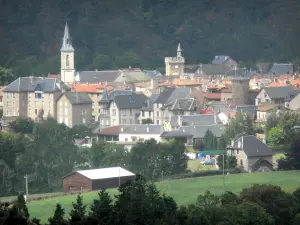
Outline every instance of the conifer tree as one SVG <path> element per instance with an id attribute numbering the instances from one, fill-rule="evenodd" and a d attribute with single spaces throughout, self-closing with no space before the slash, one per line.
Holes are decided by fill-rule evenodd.
<path id="1" fill-rule="evenodd" d="M 84 224 L 84 223 L 86 216 L 86 205 L 83 204 L 83 197 L 79 194 L 76 199 L 76 201 L 77 202 L 73 203 L 72 202 L 73 208 L 70 213 L 70 218 L 69 223 L 72 225 L 79 225 Z"/>
<path id="2" fill-rule="evenodd" d="M 62 208 L 60 204 L 57 204 L 56 207 L 54 214 L 54 216 L 53 217 L 48 219 L 49 223 L 49 225 L 66 225 L 68 224 L 66 220 L 64 218 L 65 213 L 63 208 Z"/>

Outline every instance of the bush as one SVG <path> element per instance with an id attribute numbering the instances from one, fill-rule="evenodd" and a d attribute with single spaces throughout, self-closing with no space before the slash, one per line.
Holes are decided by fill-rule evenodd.
<path id="1" fill-rule="evenodd" d="M 210 170 L 206 171 L 200 171 L 185 173 L 168 176 L 164 177 L 163 181 L 164 180 L 171 180 L 189 178 L 197 177 L 212 176 L 217 175 L 221 175 L 223 174 L 223 172 L 222 170 Z M 238 169 L 227 169 L 223 171 L 225 172 L 224 173 L 226 174 L 228 173 L 233 174 L 237 174 L 242 172 Z M 157 181 L 161 180 L 163 179 L 159 179 Z"/>

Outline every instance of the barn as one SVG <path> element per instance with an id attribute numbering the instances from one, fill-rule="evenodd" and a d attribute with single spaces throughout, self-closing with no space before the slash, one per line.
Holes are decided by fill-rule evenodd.
<path id="1" fill-rule="evenodd" d="M 135 174 L 120 167 L 111 167 L 109 168 L 105 168 L 88 170 L 84 170 L 76 171 L 68 175 L 63 178 L 63 186 L 64 192 L 87 191 L 119 187 L 119 185 L 124 183 L 127 181 L 135 179 Z"/>

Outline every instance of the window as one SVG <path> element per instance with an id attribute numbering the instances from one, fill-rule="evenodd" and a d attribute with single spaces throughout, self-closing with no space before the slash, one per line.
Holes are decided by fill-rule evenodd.
<path id="1" fill-rule="evenodd" d="M 113 126 L 117 125 L 116 124 L 116 120 L 114 118 L 113 120 Z"/>
<path id="2" fill-rule="evenodd" d="M 42 93 L 38 92 L 40 93 L 35 93 L 35 99 L 40 100 L 42 99 Z"/>
<path id="3" fill-rule="evenodd" d="M 240 159 L 240 165 L 243 166 L 243 161 L 244 160 Z"/>
<path id="4" fill-rule="evenodd" d="M 130 124 L 132 124 L 132 119 L 130 119 Z"/>
<path id="5" fill-rule="evenodd" d="M 126 116 L 126 109 L 121 110 L 123 111 L 123 116 Z"/>
<path id="6" fill-rule="evenodd" d="M 123 119 L 123 124 L 126 124 L 126 119 Z"/>
<path id="7" fill-rule="evenodd" d="M 132 109 L 130 109 L 130 116 L 132 116 Z"/>
<path id="8" fill-rule="evenodd" d="M 82 118 L 82 124 L 86 124 L 86 119 L 84 118 Z"/>
<path id="9" fill-rule="evenodd" d="M 13 93 L 13 98 L 15 98 L 15 93 Z"/>
<path id="10" fill-rule="evenodd" d="M 149 117 L 151 117 L 151 111 L 149 111 Z"/>
<path id="11" fill-rule="evenodd" d="M 66 67 L 67 67 L 71 66 L 69 64 L 69 55 L 66 55 Z"/>
<path id="12" fill-rule="evenodd" d="M 8 102 L 7 100 L 6 105 L 9 106 L 9 101 Z"/>
<path id="13" fill-rule="evenodd" d="M 159 118 L 159 111 L 157 111 L 157 115 Z"/>
<path id="14" fill-rule="evenodd" d="M 116 116 L 116 109 L 113 109 L 112 111 L 112 115 L 115 116 Z"/>
<path id="15" fill-rule="evenodd" d="M 142 117 L 146 116 L 145 115 L 145 112 L 143 110 L 142 112 Z"/>
<path id="16" fill-rule="evenodd" d="M 15 106 L 15 102 L 13 100 L 12 104 L 14 108 Z"/>
<path id="17" fill-rule="evenodd" d="M 239 150 L 237 150 L 237 155 L 239 155 Z"/>
<path id="18" fill-rule="evenodd" d="M 156 124 L 159 125 L 159 120 L 158 121 L 157 119 Z"/>
<path id="19" fill-rule="evenodd" d="M 100 121 L 101 126 L 102 125 L 104 125 L 104 120 L 102 118 Z"/>
<path id="20" fill-rule="evenodd" d="M 38 113 L 38 110 L 36 108 L 35 110 L 35 115 L 39 114 Z"/>

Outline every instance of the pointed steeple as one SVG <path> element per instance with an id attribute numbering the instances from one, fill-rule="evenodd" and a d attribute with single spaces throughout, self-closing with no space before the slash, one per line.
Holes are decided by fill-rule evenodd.
<path id="1" fill-rule="evenodd" d="M 66 23 L 64 31 L 64 35 L 62 44 L 61 51 L 74 51 L 74 49 L 71 42 L 71 38 L 69 32 L 69 30 L 67 22 Z"/>
<path id="2" fill-rule="evenodd" d="M 182 57 L 182 51 L 180 43 L 178 44 L 177 53 L 177 57 Z"/>

